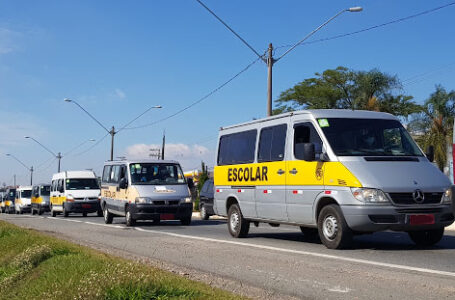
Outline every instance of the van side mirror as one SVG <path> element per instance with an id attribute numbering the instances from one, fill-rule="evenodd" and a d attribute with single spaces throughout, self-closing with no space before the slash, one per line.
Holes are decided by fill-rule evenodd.
<path id="1" fill-rule="evenodd" d="M 192 189 L 194 188 L 194 182 L 192 178 L 188 178 L 187 180 L 188 186 L 191 190 Z"/>
<path id="2" fill-rule="evenodd" d="M 122 177 L 119 182 L 119 188 L 122 189 L 126 189 L 128 185 L 127 181 L 125 177 Z"/>
<path id="3" fill-rule="evenodd" d="M 315 145 L 312 143 L 305 143 L 303 146 L 303 160 L 308 161 L 314 161 L 316 160 L 315 155 Z"/>
<path id="4" fill-rule="evenodd" d="M 434 146 L 432 145 L 430 145 L 427 150 L 427 153 L 425 154 L 427 158 L 430 162 L 433 162 L 434 160 Z"/>

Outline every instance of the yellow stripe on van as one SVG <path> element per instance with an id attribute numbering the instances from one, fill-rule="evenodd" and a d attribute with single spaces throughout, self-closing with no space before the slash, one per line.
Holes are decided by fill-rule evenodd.
<path id="1" fill-rule="evenodd" d="M 42 197 L 32 197 L 31 199 L 31 203 L 34 204 L 41 204 L 42 202 Z"/>
<path id="2" fill-rule="evenodd" d="M 308 162 L 300 160 L 295 160 L 291 161 L 286 161 L 259 163 L 220 166 L 216 166 L 214 172 L 214 184 L 217 186 L 249 186 L 280 185 L 297 186 L 301 185 L 324 186 L 335 186 L 358 187 L 362 186 L 359 180 L 340 162 Z M 293 170 L 293 174 L 289 173 Z"/>

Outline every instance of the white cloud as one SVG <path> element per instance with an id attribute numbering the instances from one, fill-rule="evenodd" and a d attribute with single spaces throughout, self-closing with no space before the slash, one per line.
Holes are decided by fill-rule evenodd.
<path id="1" fill-rule="evenodd" d="M 127 96 L 126 95 L 125 92 L 120 89 L 116 88 L 118 89 L 115 89 L 115 94 L 118 98 L 123 99 Z"/>
<path id="2" fill-rule="evenodd" d="M 214 152 L 203 146 L 199 145 L 188 145 L 179 143 L 181 144 L 166 144 L 165 149 L 165 159 L 175 160 L 180 162 L 184 170 L 188 170 L 197 168 L 198 170 L 200 167 L 201 161 L 203 161 L 210 166 L 212 166 L 214 161 Z M 126 157 L 131 159 L 146 158 L 150 158 L 149 155 L 151 153 L 150 149 L 160 149 L 162 145 L 154 144 L 136 144 L 131 146 L 127 147 L 126 152 Z"/>
<path id="3" fill-rule="evenodd" d="M 20 33 L 6 28 L 0 28 L 0 55 L 7 54 L 17 50 L 18 46 L 16 41 L 21 35 Z"/>

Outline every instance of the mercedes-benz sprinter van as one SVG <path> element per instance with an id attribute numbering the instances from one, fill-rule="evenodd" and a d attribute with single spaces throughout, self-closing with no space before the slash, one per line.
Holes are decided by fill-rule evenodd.
<path id="1" fill-rule="evenodd" d="M 354 234 L 388 230 L 405 231 L 417 245 L 433 245 L 442 238 L 445 227 L 453 223 L 451 183 L 447 177 L 430 162 L 432 158 L 427 158 L 395 116 L 391 114 L 367 111 L 333 110 L 308 110 L 282 114 L 220 129 L 216 165 L 214 173 L 215 187 L 215 212 L 219 215 L 228 216 L 228 229 L 233 237 L 245 237 L 248 233 L 250 222 L 266 222 L 272 225 L 289 224 L 300 226 L 304 234 L 318 234 L 323 244 L 330 248 L 348 247 Z"/>

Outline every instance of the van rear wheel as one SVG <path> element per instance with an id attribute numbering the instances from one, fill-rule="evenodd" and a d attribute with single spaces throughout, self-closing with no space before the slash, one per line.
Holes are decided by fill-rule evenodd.
<path id="1" fill-rule="evenodd" d="M 444 234 L 444 227 L 441 228 L 428 230 L 413 231 L 409 231 L 408 234 L 411 239 L 416 245 L 426 247 L 434 245 L 439 242 L 442 238 Z"/>
<path id="2" fill-rule="evenodd" d="M 321 241 L 327 248 L 332 249 L 340 249 L 347 248 L 351 245 L 353 236 L 352 230 L 348 226 L 345 220 L 341 210 L 338 205 L 331 204 L 323 207 L 318 217 L 318 230 Z"/>
<path id="3" fill-rule="evenodd" d="M 208 214 L 206 209 L 205 206 L 206 205 L 201 205 L 200 211 L 200 215 L 202 220 L 208 220 L 209 218 L 209 214 Z"/>
<path id="4" fill-rule="evenodd" d="M 230 234 L 234 237 L 239 238 L 243 238 L 247 236 L 249 231 L 250 226 L 250 222 L 248 220 L 244 219 L 238 204 L 234 204 L 230 206 L 228 213 L 228 227 Z"/>
<path id="5" fill-rule="evenodd" d="M 66 209 L 64 204 L 63 206 L 63 217 L 65 217 L 65 218 L 69 216 L 69 213 Z"/>

